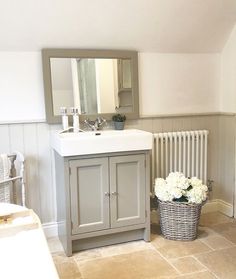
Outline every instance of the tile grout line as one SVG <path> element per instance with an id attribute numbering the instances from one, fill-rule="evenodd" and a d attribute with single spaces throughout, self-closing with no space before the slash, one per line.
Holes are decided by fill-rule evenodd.
<path id="1" fill-rule="evenodd" d="M 206 272 L 210 271 L 207 269 L 203 269 L 205 270 L 201 270 L 193 272 L 185 273 L 181 273 L 180 276 L 174 278 L 184 277 L 187 276 L 200 274 Z"/>
<path id="2" fill-rule="evenodd" d="M 170 262 L 169 261 L 166 257 L 165 257 L 154 247 L 155 252 L 159 254 L 161 258 L 162 258 L 169 264 L 177 271 L 178 275 L 181 275 L 181 272 Z"/>
<path id="3" fill-rule="evenodd" d="M 221 234 L 217 232 L 212 229 L 211 230 L 215 233 L 211 236 L 210 237 L 212 237 L 217 236 L 222 238 L 231 244 L 232 244 L 232 247 L 236 246 L 236 243 L 235 243 L 228 239 L 223 235 L 221 235 Z M 217 249 L 213 248 L 208 244 L 203 240 L 205 239 L 197 239 L 199 240 L 204 244 L 206 245 L 214 251 L 220 250 L 222 249 L 229 248 L 231 247 L 226 247 Z M 209 237 L 206 237 L 206 239 L 209 238 Z"/>
<path id="4" fill-rule="evenodd" d="M 79 267 L 78 263 L 77 262 L 73 257 L 72 259 L 78 270 L 81 276 L 79 279 L 84 279 L 84 276 L 82 272 Z"/>
<path id="5" fill-rule="evenodd" d="M 169 260 L 178 260 L 186 258 L 191 257 L 194 255 L 192 254 L 183 256 L 172 258 Z M 206 251 L 205 253 L 207 253 Z M 204 254 L 203 252 L 202 254 Z"/>
<path id="6" fill-rule="evenodd" d="M 78 261 L 84 262 L 92 261 L 94 260 L 105 259 L 111 257 L 119 256 L 121 255 L 125 255 L 138 252 L 149 250 L 155 250 L 155 249 L 152 245 L 152 247 L 145 248 L 134 250 L 136 251 L 128 252 L 129 251 L 125 252 L 117 253 L 110 255 L 103 255 L 100 251 L 100 255 L 96 257 L 92 258 L 88 258 L 90 257 L 83 259 L 78 259 Z M 74 258 L 77 256 L 72 256 L 77 263 L 77 260 Z M 102 246 L 101 248 L 103 248 Z"/>
<path id="7" fill-rule="evenodd" d="M 197 261 L 197 263 L 199 263 L 204 269 L 202 271 L 198 271 L 201 272 L 209 270 L 199 261 L 195 259 L 197 258 L 193 255 L 195 254 L 190 255 L 192 256 L 188 256 L 190 257 Z M 198 272 L 193 272 L 196 273 Z"/>
<path id="8" fill-rule="evenodd" d="M 203 239 L 198 239 L 201 243 L 205 245 L 212 250 L 210 251 L 209 251 L 201 253 L 200 254 L 208 253 L 216 250 L 217 249 L 212 248 L 209 244 L 204 242 L 204 241 L 201 240 Z"/>
<path id="9" fill-rule="evenodd" d="M 171 261 L 161 254 L 161 252 L 156 249 L 154 245 L 153 246 L 158 254 L 165 260 L 177 271 L 180 276 L 190 275 L 193 274 L 197 274 L 205 271 L 209 271 L 214 276 L 218 279 L 221 279 L 218 277 L 210 270 L 196 258 L 194 254 L 190 255 L 186 255 L 181 257 L 176 258 L 172 258 L 175 260 L 184 258 L 188 257 L 192 257 L 193 258 L 205 269 L 201 271 L 192 272 L 188 273 L 184 273 L 184 274 L 179 271 L 171 262 Z M 215 251 L 208 245 L 206 245 L 210 250 L 210 251 L 199 253 L 195 254 L 198 255 L 210 253 Z M 200 241 L 201 243 L 205 245 L 205 244 L 203 241 Z M 200 240 L 199 238 L 198 240 Z"/>
<path id="10" fill-rule="evenodd" d="M 181 273 L 181 276 L 192 275 L 202 273 L 208 271 L 208 269 L 202 264 L 198 261 L 197 261 L 203 268 L 202 270 L 198 270 L 191 272 Z M 184 258 L 192 258 L 196 260 L 194 257 L 194 255 L 187 255 L 189 256 L 178 257 L 180 258 L 175 258 L 172 260 L 176 260 Z"/>
<path id="11" fill-rule="evenodd" d="M 229 240 L 223 235 L 222 235 L 209 227 L 203 226 L 205 227 L 210 229 L 210 230 L 213 234 L 211 235 L 209 231 L 209 236 L 197 240 L 204 245 L 209 248 L 209 251 L 202 252 L 169 259 L 164 256 L 158 249 L 162 247 L 156 247 L 151 243 L 153 242 L 148 243 L 148 247 L 144 247 L 131 252 L 122 252 L 117 254 L 111 255 L 106 255 L 106 253 L 104 257 L 103 253 L 100 253 L 101 256 L 93 258 L 88 258 L 84 260 L 81 261 L 83 262 L 90 261 L 99 259 L 103 259 L 116 256 L 129 254 L 132 253 L 136 253 L 142 251 L 155 250 L 155 254 L 156 253 L 177 272 L 177 274 L 172 276 L 171 277 L 177 278 L 196 274 L 200 274 L 206 272 L 208 272 L 213 276 L 218 279 L 221 279 L 215 273 L 201 262 L 197 257 L 203 255 L 211 254 L 213 252 L 219 251 L 236 247 L 236 244 Z M 172 265 L 172 260 L 176 260 L 184 258 L 189 258 L 187 257 L 195 259 L 197 263 L 199 263 L 203 269 L 197 270 L 196 271 L 183 273 L 176 268 L 173 263 Z M 207 239 L 213 237 L 220 237 L 233 246 L 219 248 L 215 248 L 211 247 L 208 243 L 205 242 Z M 76 266 L 82 277 L 78 277 L 81 279 L 84 279 L 81 272 L 79 264 L 75 258 L 73 256 L 73 261 L 76 265 Z"/>
<path id="12" fill-rule="evenodd" d="M 180 276 L 190 275 L 195 274 L 201 273 L 207 271 L 208 271 L 212 274 L 218 279 L 221 279 L 218 277 L 210 270 L 195 257 L 195 255 L 189 255 L 176 258 L 173 258 L 174 260 L 190 257 L 194 258 L 199 264 L 205 268 L 206 269 L 204 269 L 200 271 L 191 272 L 187 273 L 181 273 L 173 264 L 156 249 L 155 249 L 158 254 L 165 260 L 177 271 Z M 206 254 L 210 252 L 213 252 L 211 251 L 207 251 L 209 252 L 201 253 L 199 254 L 203 254 L 207 253 Z"/>
<path id="13" fill-rule="evenodd" d="M 203 266 L 204 269 L 199 271 L 185 273 L 181 273 L 170 261 L 170 260 L 165 257 L 156 249 L 155 249 L 158 254 L 165 260 L 178 272 L 179 276 L 193 275 L 196 274 L 208 271 L 209 272 L 218 279 L 221 279 L 217 276 L 203 264 L 193 255 L 190 255 L 177 258 L 173 258 L 174 260 L 179 259 L 190 257 L 194 258 L 201 266 Z"/>
<path id="14" fill-rule="evenodd" d="M 204 266 L 207 270 L 208 271 L 214 276 L 218 279 L 222 279 L 219 277 L 206 266 L 195 256 L 193 254 L 193 258 L 199 263 Z"/>

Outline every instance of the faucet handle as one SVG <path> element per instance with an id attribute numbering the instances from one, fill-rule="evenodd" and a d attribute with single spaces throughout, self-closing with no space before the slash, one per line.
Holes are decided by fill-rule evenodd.
<path id="1" fill-rule="evenodd" d="M 95 121 L 91 120 L 88 118 L 84 120 L 84 124 L 85 123 L 89 125 L 94 125 Z"/>
<path id="2" fill-rule="evenodd" d="M 88 117 L 85 121 L 84 119 L 84 123 L 88 125 L 92 130 L 99 130 L 100 127 L 105 123 L 106 123 L 106 120 L 105 119 L 101 117 L 98 117 L 94 120 L 90 120 Z"/>
<path id="3" fill-rule="evenodd" d="M 93 131 L 95 129 L 94 124 L 95 126 L 95 121 L 93 121 L 88 118 L 83 121 L 86 125 L 87 124 Z"/>
<path id="4" fill-rule="evenodd" d="M 106 122 L 106 119 L 102 117 L 101 118 L 100 116 L 96 118 L 96 123 L 97 121 L 98 125 L 101 125 Z"/>

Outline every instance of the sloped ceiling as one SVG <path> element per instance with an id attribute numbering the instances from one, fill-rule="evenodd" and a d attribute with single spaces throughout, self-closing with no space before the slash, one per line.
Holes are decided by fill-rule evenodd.
<path id="1" fill-rule="evenodd" d="M 5 1 L 1 0 L 0 17 L 0 50 L 9 51 L 33 51 L 48 47 L 124 49 L 134 49 L 140 51 L 183 53 L 202 52 L 220 52 L 224 45 L 236 21 L 236 0 L 20 0 L 11 0 Z"/>

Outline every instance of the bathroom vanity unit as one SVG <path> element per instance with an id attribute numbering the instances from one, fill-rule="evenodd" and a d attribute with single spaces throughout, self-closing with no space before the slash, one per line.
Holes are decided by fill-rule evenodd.
<path id="1" fill-rule="evenodd" d="M 52 137 L 52 146 L 55 152 L 58 222 L 58 230 L 60 239 L 68 256 L 72 255 L 73 251 L 81 250 L 139 239 L 150 240 L 150 206 L 149 202 L 150 184 L 150 151 L 152 147 L 152 134 L 150 133 L 138 130 L 126 130 L 122 131 L 113 131 L 89 132 L 74 134 L 61 134 L 55 133 Z"/>

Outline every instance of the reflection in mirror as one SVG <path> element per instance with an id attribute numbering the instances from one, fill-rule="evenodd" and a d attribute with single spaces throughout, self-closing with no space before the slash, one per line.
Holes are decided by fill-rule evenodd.
<path id="1" fill-rule="evenodd" d="M 75 107 L 79 108 L 79 113 L 91 115 L 107 113 L 113 113 L 117 112 L 128 113 L 133 111 L 132 94 L 132 84 L 131 59 L 94 58 L 50 58 L 51 79 L 52 87 L 53 109 L 54 115 L 60 115 L 60 107 Z"/>

